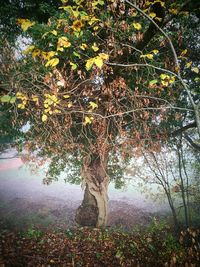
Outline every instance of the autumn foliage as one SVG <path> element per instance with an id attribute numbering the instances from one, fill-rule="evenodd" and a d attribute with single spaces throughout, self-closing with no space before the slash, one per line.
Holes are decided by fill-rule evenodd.
<path id="1" fill-rule="evenodd" d="M 199 241 L 199 231 L 194 229 L 189 229 L 181 231 L 179 237 L 175 237 L 170 233 L 169 229 L 158 224 L 153 223 L 147 230 L 129 232 L 129 233 L 117 230 L 107 229 L 104 230 L 84 228 L 67 230 L 65 233 L 51 232 L 42 233 L 38 229 L 26 231 L 22 236 L 7 232 L 2 233 L 2 255 L 0 259 L 0 263 L 9 266 L 81 266 L 95 267 L 110 266 L 137 267 L 135 266 L 146 267 L 162 266 L 169 267 L 198 267 L 200 258 Z"/>
<path id="2" fill-rule="evenodd" d="M 175 109 L 174 104 L 181 89 L 177 75 L 178 68 L 172 58 L 169 62 L 169 56 L 174 57 L 164 36 L 160 37 L 156 43 L 140 49 L 142 38 L 152 23 L 131 5 L 122 1 L 83 1 L 64 1 L 55 17 L 50 18 L 47 24 L 39 24 L 24 18 L 18 18 L 17 23 L 27 35 L 32 38 L 32 44 L 23 51 L 25 64 L 32 61 L 32 74 L 29 69 L 25 75 L 17 80 L 16 97 L 4 96 L 2 102 L 9 102 L 14 104 L 18 111 L 18 119 L 22 125 L 28 121 L 32 127 L 28 134 L 31 140 L 26 146 L 34 150 L 39 145 L 44 154 L 56 154 L 62 156 L 63 148 L 67 152 L 81 151 L 82 156 L 89 153 L 101 153 L 101 149 L 111 151 L 120 151 L 123 157 L 133 154 L 131 147 L 146 146 L 168 136 L 171 122 L 181 116 L 179 109 Z M 142 11 L 159 25 L 165 20 L 154 12 L 154 5 L 158 5 L 170 15 L 177 13 L 182 16 L 186 16 L 185 12 L 179 14 L 178 9 L 172 9 L 163 1 L 145 2 L 141 5 Z M 187 51 L 182 51 L 179 57 L 183 57 Z M 191 63 L 187 63 L 185 68 L 192 67 Z M 60 145 L 55 145 L 58 139 Z"/>

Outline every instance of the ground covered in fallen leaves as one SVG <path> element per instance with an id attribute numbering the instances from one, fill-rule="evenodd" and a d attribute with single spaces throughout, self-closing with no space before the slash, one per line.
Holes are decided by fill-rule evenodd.
<path id="1" fill-rule="evenodd" d="M 179 232 L 179 234 L 175 233 L 165 225 L 153 221 L 149 227 L 145 229 L 136 228 L 130 232 L 112 228 L 104 229 L 78 228 L 68 229 L 62 232 L 56 230 L 52 231 L 49 230 L 44 232 L 38 229 L 32 228 L 20 233 L 16 233 L 6 230 L 1 230 L 0 267 L 15 266 L 24 266 L 44 267 L 49 266 L 96 267 L 109 267 L 114 266 L 131 267 L 158 267 L 163 266 L 170 267 L 177 266 L 196 267 L 200 266 L 200 235 L 198 230 L 192 229 L 186 229 Z"/>

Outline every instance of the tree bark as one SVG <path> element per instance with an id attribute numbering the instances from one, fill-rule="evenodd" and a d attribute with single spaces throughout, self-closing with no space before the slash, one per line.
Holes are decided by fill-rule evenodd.
<path id="1" fill-rule="evenodd" d="M 99 155 L 93 155 L 88 156 L 84 159 L 83 166 L 81 174 L 85 185 L 85 189 L 84 198 L 82 203 L 77 210 L 75 218 L 76 221 L 79 225 L 84 226 L 105 227 L 107 223 L 108 211 L 108 198 L 107 194 L 109 179 L 106 172 L 108 159 L 107 155 L 103 157 Z"/>

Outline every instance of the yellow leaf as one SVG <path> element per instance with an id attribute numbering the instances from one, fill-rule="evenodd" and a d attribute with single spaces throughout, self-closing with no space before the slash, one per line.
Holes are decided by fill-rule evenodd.
<path id="1" fill-rule="evenodd" d="M 198 75 L 199 71 L 198 67 L 193 67 L 191 70 L 196 73 L 197 73 Z"/>
<path id="2" fill-rule="evenodd" d="M 191 60 L 190 62 L 186 63 L 185 67 L 186 65 L 186 68 L 190 68 L 192 64 L 192 61 Z"/>
<path id="3" fill-rule="evenodd" d="M 27 54 L 33 51 L 35 47 L 34 45 L 31 45 L 27 47 L 23 52 L 23 54 Z"/>
<path id="4" fill-rule="evenodd" d="M 155 20 L 160 21 L 162 21 L 162 18 L 158 17 L 155 17 Z"/>
<path id="5" fill-rule="evenodd" d="M 73 10 L 72 8 L 71 12 L 75 18 L 79 18 L 78 17 L 80 14 L 81 13 L 77 10 Z"/>
<path id="6" fill-rule="evenodd" d="M 53 111 L 53 113 L 58 114 L 62 113 L 61 112 L 60 110 L 56 109 Z"/>
<path id="7" fill-rule="evenodd" d="M 91 117 L 86 116 L 85 119 L 84 123 L 82 124 L 84 125 L 91 124 L 93 119 L 92 115 Z"/>
<path id="8" fill-rule="evenodd" d="M 156 13 L 152 12 L 148 15 L 152 18 L 155 18 L 156 17 Z"/>
<path id="9" fill-rule="evenodd" d="M 92 110 L 98 107 L 98 105 L 94 102 L 90 101 L 89 103 L 89 107 L 90 106 Z"/>
<path id="10" fill-rule="evenodd" d="M 103 59 L 99 56 L 98 56 L 94 58 L 94 63 L 95 63 L 97 67 L 102 68 L 103 64 Z"/>
<path id="11" fill-rule="evenodd" d="M 98 54 L 100 58 L 104 60 L 108 60 L 109 59 L 109 55 L 104 53 L 100 53 Z"/>
<path id="12" fill-rule="evenodd" d="M 58 40 L 57 45 L 57 51 L 63 51 L 64 49 L 62 48 L 67 48 L 71 46 L 71 44 L 68 39 L 67 37 L 63 36 L 64 37 L 60 37 Z"/>
<path id="13" fill-rule="evenodd" d="M 84 0 L 75 0 L 75 1 L 77 5 L 81 5 L 82 2 L 84 2 Z"/>
<path id="14" fill-rule="evenodd" d="M 165 80 L 162 80 L 161 83 L 162 85 L 167 86 L 169 85 L 169 82 Z"/>
<path id="15" fill-rule="evenodd" d="M 59 58 L 53 58 L 49 60 L 45 65 L 47 68 L 49 66 L 54 67 L 59 64 Z"/>
<path id="16" fill-rule="evenodd" d="M 152 54 L 148 53 L 150 54 L 140 55 L 140 58 L 144 58 L 153 59 L 153 54 Z"/>
<path id="17" fill-rule="evenodd" d="M 149 59 L 153 59 L 153 54 L 146 54 L 146 57 Z"/>
<path id="18" fill-rule="evenodd" d="M 137 11 L 133 11 L 132 13 L 131 11 L 131 16 L 134 17 L 136 17 L 138 13 Z"/>
<path id="19" fill-rule="evenodd" d="M 46 114 L 43 114 L 42 117 L 42 122 L 48 121 L 47 120 L 48 118 Z"/>
<path id="20" fill-rule="evenodd" d="M 44 105 L 47 105 L 44 107 L 46 107 L 53 104 L 53 101 L 51 99 L 47 99 L 44 101 Z"/>
<path id="21" fill-rule="evenodd" d="M 80 47 L 83 51 L 84 50 L 88 47 L 87 44 L 83 43 L 80 45 Z"/>
<path id="22" fill-rule="evenodd" d="M 159 53 L 159 50 L 155 50 L 157 49 L 153 50 L 152 49 L 152 53 L 156 54 L 155 55 Z"/>
<path id="23" fill-rule="evenodd" d="M 160 77 L 162 80 L 167 79 L 171 78 L 168 76 L 170 75 L 165 74 L 161 74 Z"/>
<path id="24" fill-rule="evenodd" d="M 175 15 L 179 14 L 178 13 L 178 10 L 176 9 L 169 9 L 169 12 Z"/>
<path id="25" fill-rule="evenodd" d="M 63 96 L 65 99 L 70 98 L 70 95 L 63 95 Z"/>
<path id="26" fill-rule="evenodd" d="M 57 31 L 56 30 L 52 30 L 51 33 L 56 36 L 57 36 Z"/>
<path id="27" fill-rule="evenodd" d="M 47 113 L 51 111 L 51 109 L 52 108 L 48 107 L 46 108 L 45 108 L 44 112 Z"/>
<path id="28" fill-rule="evenodd" d="M 95 42 L 92 47 L 93 51 L 95 51 L 95 52 L 99 50 L 99 49 L 96 44 Z"/>
<path id="29" fill-rule="evenodd" d="M 98 19 L 95 17 L 91 17 L 91 18 L 88 22 L 88 23 L 90 26 L 96 22 L 101 20 L 99 19 Z"/>
<path id="30" fill-rule="evenodd" d="M 133 27 L 138 30 L 140 30 L 142 27 L 140 23 L 133 23 Z"/>
<path id="31" fill-rule="evenodd" d="M 68 108 L 72 107 L 72 102 L 69 102 L 67 106 Z"/>
<path id="32" fill-rule="evenodd" d="M 86 63 L 86 70 L 90 70 L 92 67 L 94 63 L 94 58 L 91 58 L 87 60 Z"/>
<path id="33" fill-rule="evenodd" d="M 17 98 L 23 98 L 24 96 L 24 94 L 20 92 L 17 92 L 16 95 Z"/>
<path id="34" fill-rule="evenodd" d="M 103 5 L 104 4 L 104 0 L 95 0 L 97 1 L 93 1 L 92 6 L 95 7 L 98 5 Z"/>
<path id="35" fill-rule="evenodd" d="M 171 84 L 175 82 L 175 76 L 171 76 L 169 80 L 170 85 Z"/>
<path id="36" fill-rule="evenodd" d="M 34 49 L 32 53 L 32 57 L 35 59 L 38 55 L 39 56 L 41 51 L 38 49 Z"/>
<path id="37" fill-rule="evenodd" d="M 42 56 L 45 60 L 49 60 L 58 53 L 54 52 L 56 51 L 52 51 L 48 52 L 42 52 Z"/>
<path id="38" fill-rule="evenodd" d="M 84 26 L 83 22 L 81 20 L 78 20 L 74 21 L 72 26 L 70 27 L 75 31 L 80 32 L 82 27 Z"/>
<path id="39" fill-rule="evenodd" d="M 65 49 L 61 46 L 57 45 L 57 49 L 55 50 L 63 52 L 64 50 Z"/>
<path id="40" fill-rule="evenodd" d="M 99 26 L 96 26 L 92 28 L 94 29 L 92 30 L 97 31 L 99 28 Z"/>
<path id="41" fill-rule="evenodd" d="M 180 56 L 182 56 L 186 55 L 188 50 L 186 49 L 182 51 Z"/>
<path id="42" fill-rule="evenodd" d="M 26 30 L 35 24 L 35 22 L 33 22 L 29 21 L 31 20 L 25 19 L 18 19 L 17 21 L 17 25 L 18 23 L 21 27 L 23 31 L 28 31 Z"/>
<path id="43" fill-rule="evenodd" d="M 44 103 L 44 106 L 46 109 L 50 107 L 49 106 L 47 103 Z"/>
<path id="44" fill-rule="evenodd" d="M 38 102 L 38 98 L 39 100 L 38 96 L 34 95 L 32 95 L 32 99 L 34 102 Z"/>
<path id="45" fill-rule="evenodd" d="M 158 1 L 163 8 L 165 6 L 165 2 L 163 1 Z"/>
<path id="46" fill-rule="evenodd" d="M 18 108 L 21 109 L 25 109 L 25 105 L 23 104 L 18 104 Z"/>

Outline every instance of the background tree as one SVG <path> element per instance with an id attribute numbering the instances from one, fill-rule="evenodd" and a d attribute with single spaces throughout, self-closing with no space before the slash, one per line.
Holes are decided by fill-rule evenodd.
<path id="1" fill-rule="evenodd" d="M 182 139 L 179 136 L 177 141 L 172 144 L 168 143 L 162 146 L 161 152 L 147 151 L 143 151 L 137 162 L 131 167 L 137 170 L 135 175 L 139 180 L 141 179 L 144 183 L 141 187 L 143 191 L 150 194 L 150 196 L 156 199 L 162 199 L 164 193 L 172 213 L 174 224 L 177 228 L 182 224 L 187 227 L 196 225 L 198 218 L 198 211 L 199 207 L 198 196 L 199 185 L 196 178 L 199 171 L 199 152 L 190 149 L 188 144 Z M 147 183 L 149 185 L 153 185 L 149 192 L 146 187 Z M 155 185 L 159 185 L 158 186 L 155 193 Z"/>
<path id="2" fill-rule="evenodd" d="M 77 211 L 76 220 L 82 225 L 105 226 L 107 219 L 107 190 L 109 182 L 109 166 L 122 160 L 129 160 L 135 154 L 135 148 L 139 149 L 143 147 L 159 151 L 161 140 L 165 140 L 177 126 L 183 127 L 183 121 L 190 116 L 195 120 L 195 125 L 198 130 L 198 105 L 195 101 L 189 87 L 183 80 L 182 69 L 187 68 L 187 60 L 181 68 L 177 53 L 181 61 L 186 53 L 176 41 L 177 54 L 172 40 L 177 39 L 177 29 L 173 28 L 172 20 L 176 20 L 175 24 L 184 20 L 191 8 L 189 1 L 185 3 L 168 1 L 144 1 L 139 7 L 131 2 L 127 1 L 87 1 L 78 0 L 74 1 L 64 1 L 59 13 L 50 18 L 47 23 L 40 24 L 25 18 L 20 18 L 16 21 L 21 27 L 27 37 L 32 38 L 32 44 L 25 50 L 22 58 L 18 60 L 18 66 L 14 73 L 9 74 L 9 81 L 13 81 L 14 101 L 11 94 L 3 96 L 1 100 L 8 107 L 12 104 L 13 115 L 12 119 L 19 127 L 29 122 L 30 128 L 26 135 L 26 150 L 35 151 L 39 157 L 51 159 L 47 180 L 65 170 L 66 165 L 73 157 L 78 165 L 85 189 L 84 201 Z M 189 67 L 194 73 L 198 73 L 198 68 L 191 63 Z M 2 72 L 0 76 L 5 77 L 6 72 Z"/>

